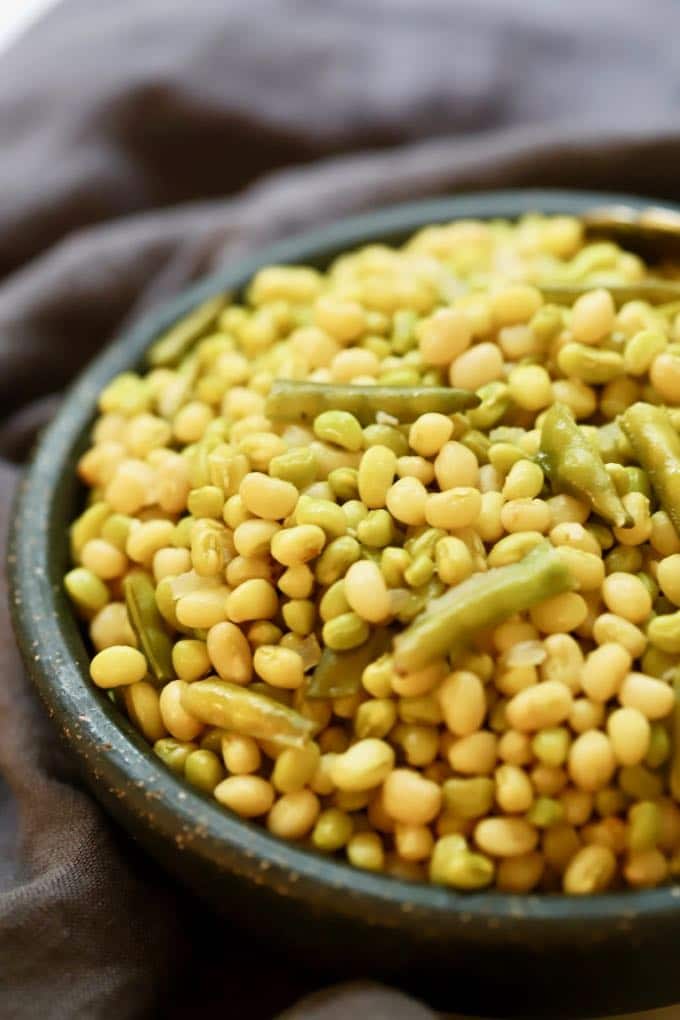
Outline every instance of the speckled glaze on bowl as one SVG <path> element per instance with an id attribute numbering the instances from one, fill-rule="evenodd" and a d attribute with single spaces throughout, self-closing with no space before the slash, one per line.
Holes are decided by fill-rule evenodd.
<path id="1" fill-rule="evenodd" d="M 74 475 L 74 464 L 85 446 L 99 391 L 115 373 L 142 364 L 145 349 L 161 331 L 207 296 L 224 289 L 238 290 L 262 264 L 283 262 L 325 265 L 339 252 L 369 241 L 400 241 L 424 224 L 462 218 L 515 217 L 527 211 L 577 214 L 594 205 L 615 201 L 611 194 L 518 191 L 473 195 L 400 206 L 346 221 L 275 246 L 195 285 L 106 349 L 78 379 L 43 436 L 22 485 L 15 508 L 9 562 L 15 628 L 26 666 L 52 719 L 79 764 L 85 781 L 106 810 L 168 871 L 224 915 L 254 929 L 305 966 L 330 962 L 336 975 L 378 976 L 423 994 L 442 1008 L 485 1015 L 581 1016 L 628 1011 L 680 1000 L 680 973 L 674 939 L 680 939 L 680 887 L 610 894 L 579 900 L 550 895 L 464 894 L 363 872 L 275 838 L 261 826 L 245 822 L 177 779 L 159 763 L 146 743 L 88 679 L 88 651 L 61 584 L 68 562 L 67 526 L 80 507 L 83 493 Z M 643 200 L 623 198 L 634 205 L 647 205 Z"/>

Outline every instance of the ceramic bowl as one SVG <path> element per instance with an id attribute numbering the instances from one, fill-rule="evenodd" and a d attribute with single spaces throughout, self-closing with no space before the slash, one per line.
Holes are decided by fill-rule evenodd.
<path id="1" fill-rule="evenodd" d="M 583 193 L 518 191 L 447 198 L 396 207 L 345 221 L 264 250 L 196 284 L 106 348 L 76 381 L 40 442 L 23 482 L 15 508 L 9 560 L 14 622 L 28 672 L 91 791 L 106 809 L 168 872 L 227 917 L 253 929 L 306 966 L 330 964 L 340 975 L 372 975 L 407 987 L 445 1008 L 490 1015 L 576 1016 L 636 1009 L 680 1000 L 680 972 L 676 965 L 675 938 L 680 939 L 680 887 L 615 893 L 577 899 L 554 895 L 465 894 L 361 871 L 271 836 L 262 826 L 243 821 L 166 771 L 140 736 L 88 678 L 89 655 L 81 629 L 64 594 L 62 578 L 69 565 L 67 527 L 82 505 L 83 491 L 73 469 L 85 446 L 99 391 L 117 372 L 142 365 L 145 350 L 159 333 L 213 292 L 242 288 L 260 266 L 281 261 L 325 266 L 340 251 L 370 242 L 398 242 L 425 224 L 463 218 L 515 217 L 527 211 L 576 214 L 613 200 L 613 196 Z"/>

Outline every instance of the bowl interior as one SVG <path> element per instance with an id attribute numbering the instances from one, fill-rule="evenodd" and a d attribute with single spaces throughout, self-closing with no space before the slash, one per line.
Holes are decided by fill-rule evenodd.
<path id="1" fill-rule="evenodd" d="M 595 940 L 625 917 L 639 926 L 656 925 L 678 914 L 678 888 L 608 894 L 576 901 L 556 895 L 519 896 L 493 892 L 466 894 L 358 871 L 345 864 L 278 840 L 258 825 L 244 822 L 177 779 L 158 761 L 145 741 L 101 692 L 93 688 L 88 677 L 89 654 L 63 589 L 62 578 L 69 566 L 67 528 L 82 504 L 83 491 L 75 476 L 75 462 L 85 447 L 99 392 L 115 373 L 142 364 L 146 348 L 165 328 L 211 294 L 225 289 L 238 291 L 261 265 L 285 262 L 325 266 L 338 252 L 372 241 L 400 242 L 424 224 L 463 218 L 514 218 L 528 211 L 579 214 L 589 207 L 623 200 L 621 195 L 528 191 L 446 198 L 393 208 L 349 220 L 269 248 L 193 286 L 107 348 L 79 377 L 41 440 L 22 485 L 15 509 L 9 561 L 14 622 L 23 655 L 39 692 L 85 772 L 128 802 L 126 811 L 135 815 L 139 825 L 152 827 L 161 838 L 254 883 L 278 881 L 288 887 L 293 876 L 296 896 L 320 908 L 354 915 L 358 901 L 386 923 L 419 925 L 434 935 L 449 930 L 452 920 L 495 930 L 495 939 L 519 945 L 532 925 L 540 927 L 543 940 L 561 942 L 580 933 Z M 625 197 L 626 202 L 642 208 L 644 200 Z"/>

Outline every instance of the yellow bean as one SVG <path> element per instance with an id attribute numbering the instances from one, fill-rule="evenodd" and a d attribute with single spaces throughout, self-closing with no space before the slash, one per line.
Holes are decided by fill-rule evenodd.
<path id="1" fill-rule="evenodd" d="M 671 711 L 675 702 L 675 696 L 672 687 L 664 681 L 638 672 L 631 672 L 624 678 L 619 691 L 619 700 L 622 706 L 637 709 L 649 720 L 664 719 Z"/>
<path id="2" fill-rule="evenodd" d="M 390 613 L 390 599 L 383 575 L 376 564 L 368 560 L 362 560 L 350 565 L 344 580 L 344 593 L 350 607 L 363 619 L 373 623 L 378 623 L 384 621 Z"/>
<path id="3" fill-rule="evenodd" d="M 363 503 L 371 509 L 378 509 L 385 506 L 387 493 L 392 484 L 396 470 L 396 456 L 392 450 L 385 446 L 379 444 L 369 448 L 363 455 L 359 466 L 358 481 L 359 495 Z"/>
<path id="4" fill-rule="evenodd" d="M 610 292 L 601 288 L 580 296 L 573 305 L 571 317 L 571 330 L 577 342 L 588 344 L 597 344 L 614 328 L 616 311 Z"/>
<path id="5" fill-rule="evenodd" d="M 391 771 L 394 763 L 394 751 L 390 745 L 383 741 L 375 738 L 367 738 L 358 742 L 336 758 L 331 767 L 331 777 L 336 787 L 347 792 L 359 792 L 371 789 L 381 784 Z"/>
<path id="6" fill-rule="evenodd" d="M 205 642 L 196 640 L 180 640 L 172 648 L 172 659 L 173 667 L 179 679 L 189 682 L 204 676 L 210 671 L 211 662 Z"/>
<path id="7" fill-rule="evenodd" d="M 135 648 L 115 645 L 106 648 L 96 654 L 90 664 L 90 675 L 95 684 L 100 688 L 109 689 L 132 684 L 143 680 L 147 672 L 147 663 L 143 654 Z"/>
<path id="8" fill-rule="evenodd" d="M 194 590 L 180 598 L 175 605 L 176 618 L 183 626 L 200 629 L 208 629 L 225 619 L 228 613 L 228 604 L 230 596 L 228 587 L 219 587 Z"/>
<path id="9" fill-rule="evenodd" d="M 242 817 L 249 818 L 257 817 L 265 814 L 270 810 L 274 799 L 274 790 L 269 782 L 259 777 L 250 775 L 236 775 L 227 777 L 214 789 L 214 796 L 220 803 L 234 811 Z"/>
<path id="10" fill-rule="evenodd" d="M 246 775 L 257 771 L 261 763 L 261 755 L 256 741 L 251 737 L 226 732 L 221 739 L 221 751 L 223 760 L 228 772 L 234 775 Z"/>
<path id="11" fill-rule="evenodd" d="M 605 613 L 596 618 L 593 628 L 593 638 L 599 644 L 610 642 L 621 644 L 633 658 L 638 658 L 644 652 L 647 642 L 646 636 L 638 627 L 623 618 L 611 613 Z"/>
<path id="12" fill-rule="evenodd" d="M 298 490 L 292 483 L 279 479 L 270 477 L 260 472 L 251 472 L 242 481 L 239 489 L 239 493 L 244 505 L 248 511 L 263 519 L 274 521 L 280 520 L 291 514 L 295 507 L 298 499 Z"/>
<path id="13" fill-rule="evenodd" d="M 100 538 L 92 538 L 83 545 L 80 556 L 80 561 L 84 567 L 103 580 L 110 580 L 120 576 L 125 573 L 127 566 L 127 557 L 115 545 Z"/>
<path id="14" fill-rule="evenodd" d="M 284 528 L 272 536 L 271 543 L 271 555 L 281 564 L 290 567 L 305 563 L 319 555 L 324 547 L 326 540 L 325 532 L 315 524 L 302 524 L 291 528 Z"/>
<path id="15" fill-rule="evenodd" d="M 657 576 L 657 580 L 661 589 L 666 597 L 677 606 L 680 606 L 680 553 L 675 553 L 664 558 L 658 563 Z"/>
<path id="16" fill-rule="evenodd" d="M 462 444 L 456 441 L 451 441 L 444 444 L 437 456 L 434 463 L 435 475 L 441 491 L 458 487 L 477 487 L 479 478 L 479 467 L 477 459 L 474 453 Z"/>
<path id="17" fill-rule="evenodd" d="M 124 699 L 127 712 L 130 719 L 137 728 L 149 742 L 154 743 L 165 736 L 167 732 L 160 712 L 158 692 L 152 684 L 143 680 L 141 680 L 128 686 L 124 690 Z"/>
<path id="18" fill-rule="evenodd" d="M 581 733 L 572 744 L 569 753 L 568 766 L 571 779 L 577 787 L 590 792 L 601 789 L 607 785 L 611 779 L 616 766 L 616 761 L 611 743 L 606 735 L 596 730 Z"/>
<path id="19" fill-rule="evenodd" d="M 534 794 L 531 783 L 525 771 L 516 765 L 506 763 L 497 768 L 495 773 L 496 791 L 496 799 L 501 810 L 510 814 L 528 811 L 534 799 Z"/>
<path id="20" fill-rule="evenodd" d="M 507 705 L 507 719 L 511 727 L 524 732 L 541 729 L 557 725 L 564 721 L 568 716 L 572 706 L 572 693 L 565 684 L 555 680 L 549 680 L 536 685 L 526 688 L 513 697 Z"/>
<path id="21" fill-rule="evenodd" d="M 228 621 L 222 621 L 210 628 L 207 637 L 207 655 L 219 676 L 234 683 L 245 684 L 249 682 L 252 676 L 252 657 L 250 647 L 247 640 L 241 630 L 235 624 Z"/>
<path id="22" fill-rule="evenodd" d="M 632 659 L 629 652 L 621 645 L 610 642 L 601 645 L 587 656 L 581 675 L 581 682 L 585 694 L 594 701 L 605 702 L 617 694 L 626 676 L 631 669 Z"/>
<path id="23" fill-rule="evenodd" d="M 284 794 L 298 792 L 310 783 L 316 772 L 320 761 L 320 754 L 318 746 L 313 742 L 302 748 L 286 748 L 278 755 L 271 778 L 272 783 L 277 791 Z"/>
<path id="24" fill-rule="evenodd" d="M 620 572 L 613 572 L 607 576 L 602 585 L 602 596 L 607 607 L 611 612 L 635 624 L 644 622 L 650 614 L 652 606 L 652 600 L 649 591 L 637 576 Z"/>
<path id="25" fill-rule="evenodd" d="M 426 825 L 436 817 L 441 808 L 442 797 L 441 788 L 435 783 L 422 777 L 417 771 L 400 768 L 390 772 L 385 781 L 383 791 L 383 803 L 385 811 L 394 821 L 413 826 Z"/>
<path id="26" fill-rule="evenodd" d="M 159 703 L 160 713 L 165 727 L 170 734 L 178 740 L 185 741 L 191 741 L 201 733 L 204 728 L 203 724 L 184 709 L 181 703 L 181 692 L 188 687 L 187 683 L 180 680 L 168 682 L 161 690 Z"/>
<path id="27" fill-rule="evenodd" d="M 439 689 L 439 698 L 445 720 L 450 732 L 458 736 L 466 736 L 479 730 L 486 714 L 486 700 L 483 686 L 478 676 L 472 672 L 460 670 L 449 675 L 442 683 Z"/>
<path id="28" fill-rule="evenodd" d="M 230 593 L 226 599 L 226 615 L 233 623 L 240 623 L 253 620 L 262 620 L 271 619 L 278 610 L 278 600 L 275 589 L 271 583 L 262 579 L 255 578 L 245 581 Z"/>
<path id="29" fill-rule="evenodd" d="M 464 775 L 489 775 L 493 770 L 497 761 L 498 739 L 494 733 L 485 730 L 481 730 L 453 740 L 448 751 L 447 757 L 452 769 Z"/>
<path id="30" fill-rule="evenodd" d="M 425 518 L 429 525 L 447 530 L 456 530 L 472 524 L 478 519 L 482 506 L 482 497 L 478 490 L 472 487 L 455 487 L 440 493 L 435 493 L 428 495 L 425 504 Z"/>
<path id="31" fill-rule="evenodd" d="M 637 888 L 650 888 L 660 884 L 666 879 L 668 872 L 668 862 L 660 850 L 653 848 L 645 850 L 634 851 L 629 854 L 623 868 L 624 877 L 629 884 Z"/>
<path id="32" fill-rule="evenodd" d="M 123 602 L 111 602 L 101 608 L 91 621 L 89 631 L 90 637 L 97 651 L 116 645 L 128 645 L 132 647 L 137 647 L 137 639 L 130 625 L 126 607 Z"/>
<path id="33" fill-rule="evenodd" d="M 299 688 L 304 683 L 304 674 L 302 657 L 296 652 L 285 647 L 270 645 L 261 645 L 255 651 L 252 662 L 255 672 L 267 683 L 274 687 L 292 690 Z"/>
<path id="34" fill-rule="evenodd" d="M 484 819 L 477 823 L 474 830 L 474 838 L 481 850 L 494 856 L 503 857 L 511 857 L 523 855 L 534 850 L 538 841 L 538 832 L 533 826 L 523 819 L 517 818 L 503 818 L 498 817 Z"/>
<path id="35" fill-rule="evenodd" d="M 399 857 L 406 861 L 420 861 L 428 859 L 431 855 L 434 844 L 434 839 L 429 829 L 424 825 L 398 824 L 395 827 L 395 846 Z"/>
<path id="36" fill-rule="evenodd" d="M 563 886 L 565 892 L 574 895 L 590 894 L 603 891 L 608 888 L 614 877 L 616 869 L 616 859 L 614 854 L 609 848 L 596 845 L 589 845 L 577 851 L 569 863 L 564 875 Z"/>
<path id="37" fill-rule="evenodd" d="M 408 525 L 419 526 L 425 523 L 426 517 L 426 504 L 429 497 L 423 482 L 416 477 L 406 476 L 398 479 L 395 483 L 391 485 L 386 494 L 386 507 L 395 520 Z"/>
<path id="38" fill-rule="evenodd" d="M 425 363 L 431 365 L 447 365 L 456 359 L 469 347 L 471 340 L 471 332 L 465 313 L 455 308 L 443 308 L 418 324 L 417 331 L 421 355 Z"/>
<path id="39" fill-rule="evenodd" d="M 541 879 L 545 868 L 545 860 L 541 853 L 535 851 L 523 855 L 503 858 L 499 863 L 496 876 L 496 885 L 501 891 L 522 894 L 528 893 L 537 886 Z"/>

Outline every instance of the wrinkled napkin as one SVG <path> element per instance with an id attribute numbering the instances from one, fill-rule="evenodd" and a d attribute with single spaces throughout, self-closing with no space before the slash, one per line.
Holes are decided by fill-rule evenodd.
<path id="1" fill-rule="evenodd" d="M 123 326 L 190 280 L 262 243 L 385 203 L 470 189 L 523 186 L 575 186 L 637 192 L 667 199 L 680 198 L 677 39 L 680 32 L 680 7 L 671 0 L 554 4 L 513 0 L 218 0 L 118 0 L 113 4 L 63 0 L 3 56 L 0 67 L 0 534 L 5 534 L 20 463 L 71 377 Z M 161 1015 L 171 1020 L 230 1009 L 253 1020 L 285 1011 L 285 1020 L 339 1020 L 346 1017 L 422 1020 L 435 1016 L 427 1006 L 368 981 L 322 990 L 323 976 L 265 950 L 236 928 L 227 932 L 170 882 L 107 820 L 78 782 L 26 680 L 11 634 L 4 581 L 0 587 L 0 1014 L 7 1020 L 97 1020 Z"/>

